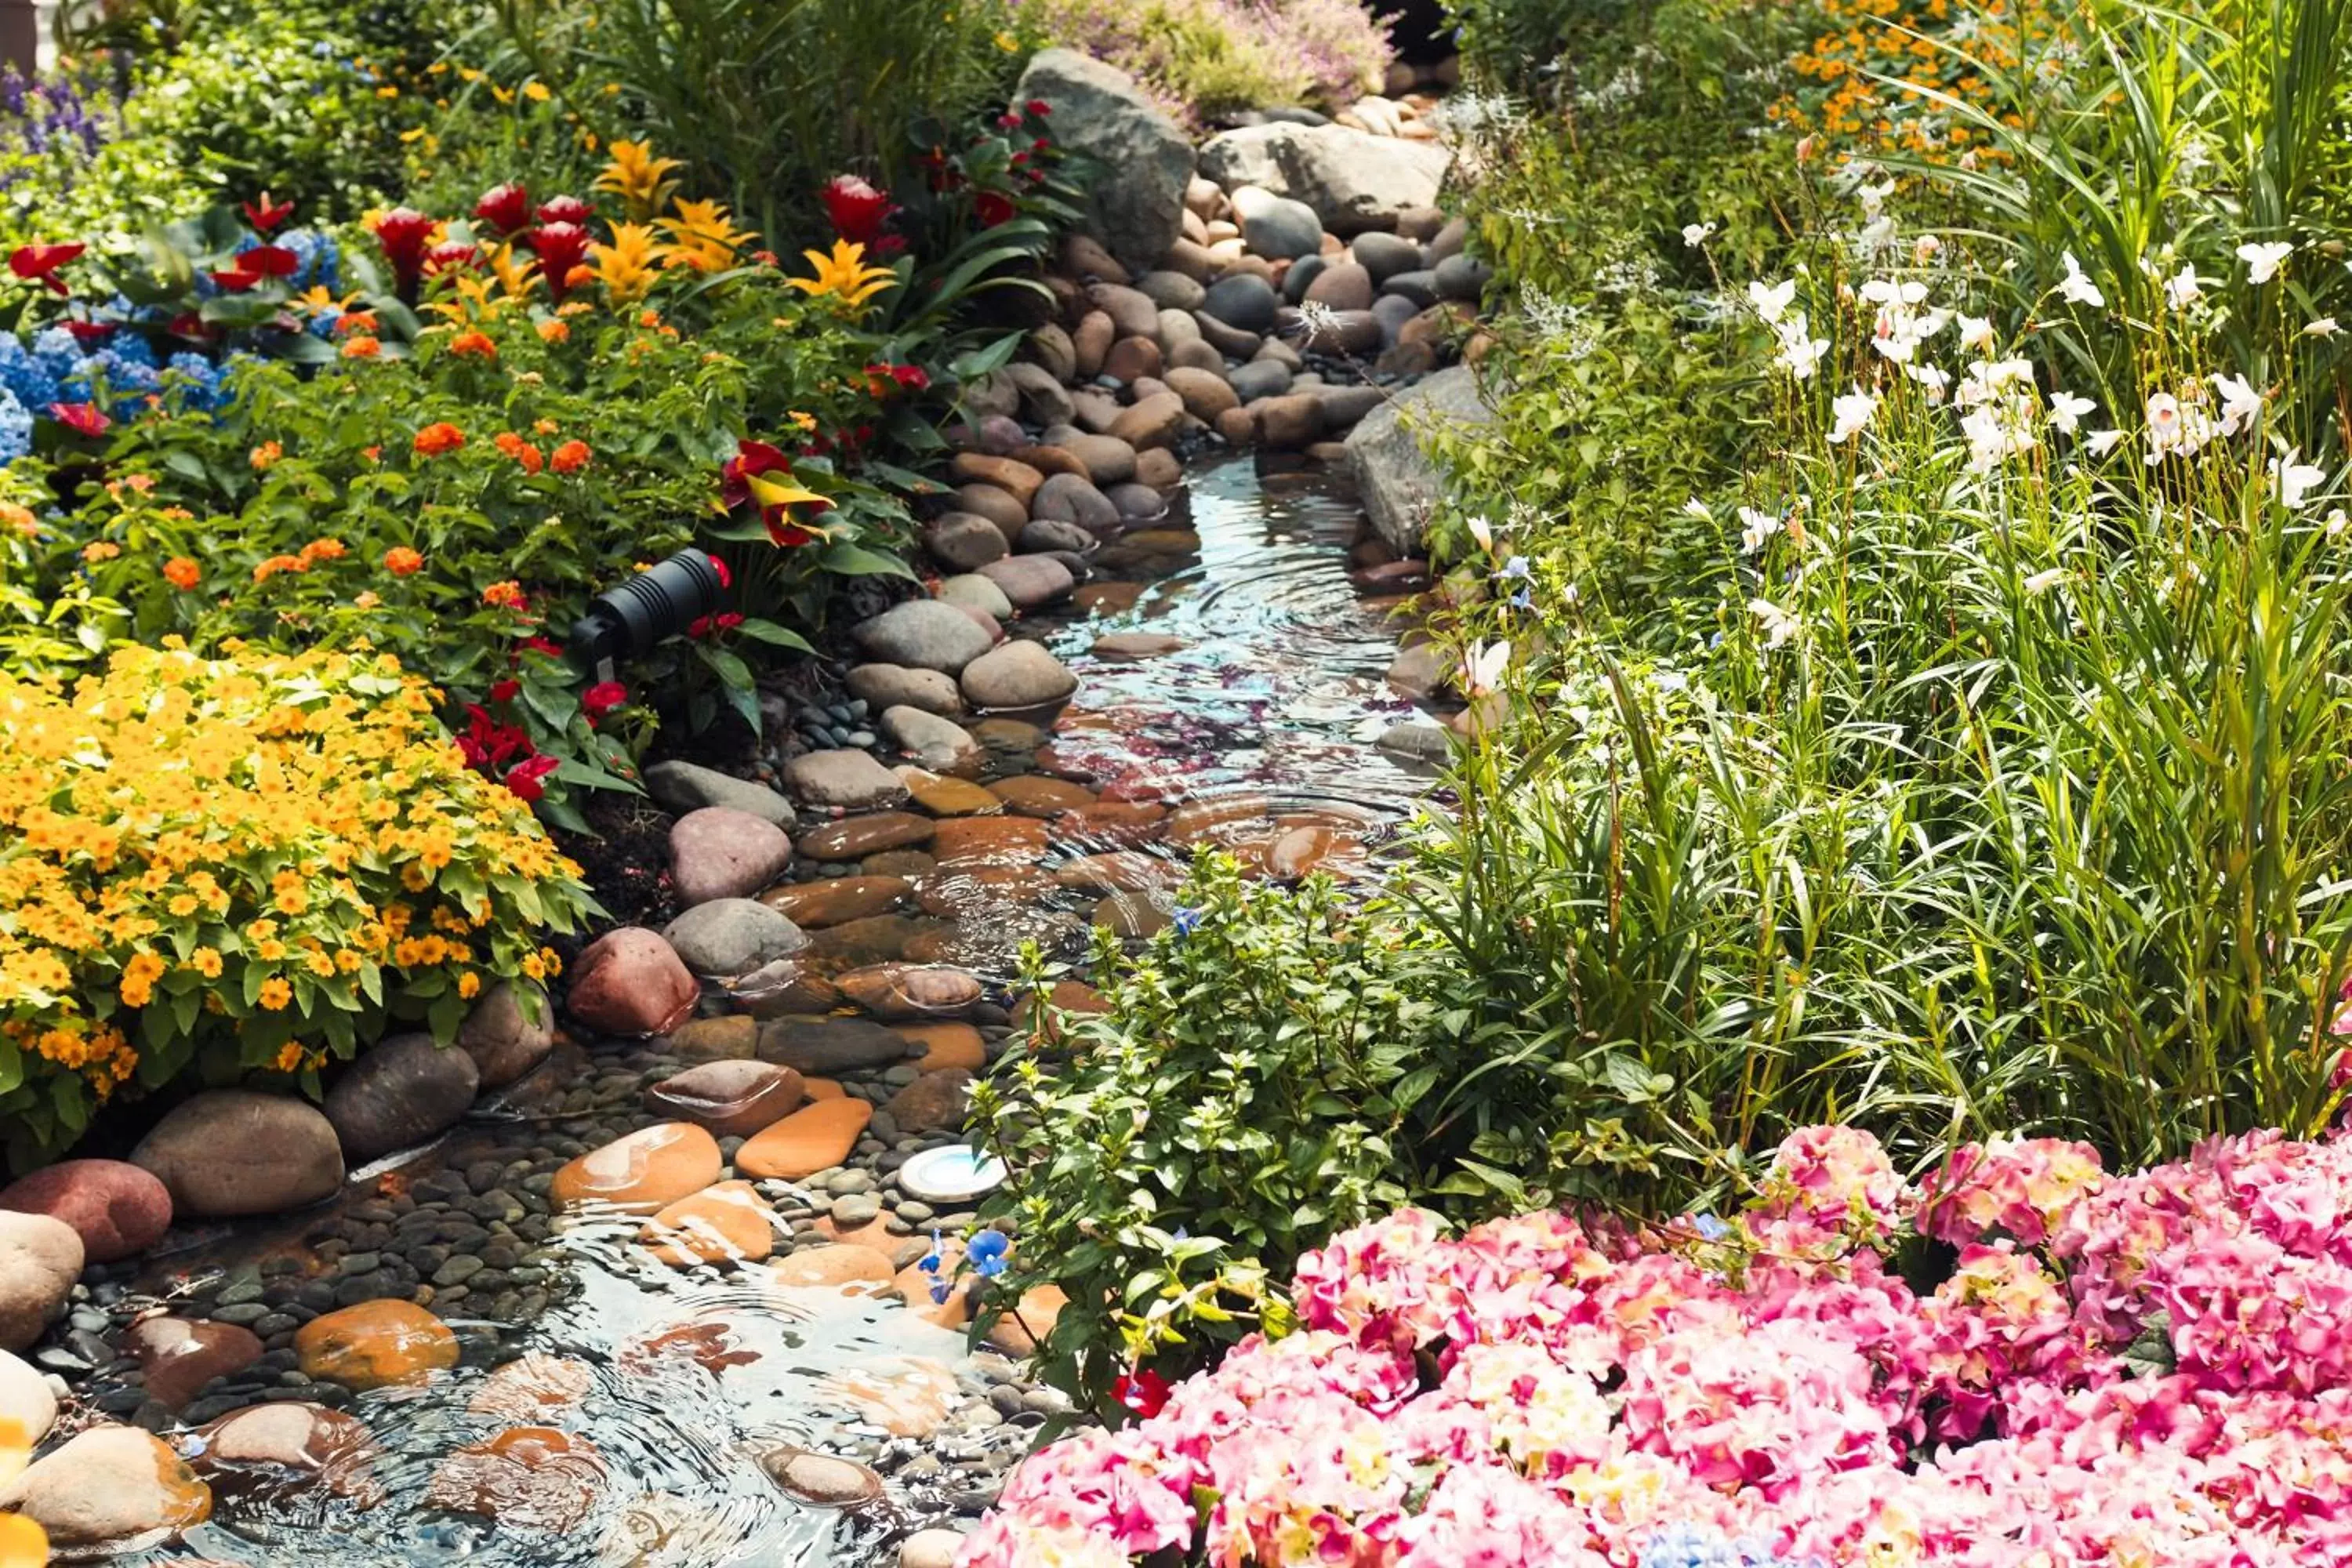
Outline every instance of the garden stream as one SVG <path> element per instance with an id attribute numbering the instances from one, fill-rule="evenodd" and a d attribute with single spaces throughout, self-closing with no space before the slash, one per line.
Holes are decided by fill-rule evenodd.
<path id="1" fill-rule="evenodd" d="M 295 1488 L 216 1489 L 214 1518 L 145 1560 L 262 1567 L 467 1560 L 489 1564 L 887 1564 L 909 1531 L 975 1514 L 1057 1408 L 1059 1394 L 1022 1382 L 1019 1365 L 889 1295 L 778 1284 L 761 1270 L 671 1267 L 639 1242 L 640 1216 L 546 1213 L 549 1173 L 565 1159 L 655 1120 L 642 1091 L 680 1064 L 656 1041 L 559 1045 L 549 1067 L 488 1101 L 439 1143 L 360 1170 L 330 1209 L 208 1233 L 101 1286 L 67 1342 L 102 1365 L 131 1320 L 153 1305 L 242 1324 L 279 1347 L 295 1318 L 387 1295 L 424 1294 L 458 1340 L 455 1366 L 361 1394 L 309 1379 L 279 1348 L 245 1375 L 243 1391 L 184 1408 L 173 1441 L 187 1452 L 203 1418 L 259 1402 L 316 1400 L 365 1424 L 341 1429 L 362 1452 Z M 1411 710 L 1381 680 L 1396 648 L 1374 548 L 1355 552 L 1360 514 L 1340 483 L 1317 469 L 1262 474 L 1250 458 L 1216 456 L 1192 468 L 1188 531 L 1181 515 L 1105 546 L 1075 605 L 1023 621 L 1080 676 L 1078 695 L 1044 731 L 997 719 L 975 727 L 992 754 L 984 774 L 1056 772 L 1096 779 L 1105 800 L 1216 802 L 1255 850 L 1347 871 L 1388 838 L 1426 785 L 1426 773 L 1374 743 Z M 923 908 L 812 931 L 811 972 L 902 957 L 963 964 L 995 988 L 1013 979 L 1019 943 L 1034 936 L 1062 960 L 1082 960 L 1091 921 L 1144 932 L 1171 918 L 1173 880 L 1124 891 L 1055 880 L 1054 868 L 1129 846 L 1180 861 L 1191 853 L 1080 811 L 995 876 L 912 875 Z M 776 1211 L 778 1257 L 795 1236 L 857 1215 L 885 1237 L 902 1284 L 929 1221 L 953 1237 L 974 1217 L 901 1202 L 887 1156 L 876 1170 L 758 1188 Z M 1097 640 L 1117 632 L 1171 639 L 1150 658 L 1100 657 Z M 142 1391 L 99 1379 L 86 1392 L 118 1417 L 139 1410 Z M 836 1194 L 871 1192 L 882 1201 L 852 1212 Z"/>

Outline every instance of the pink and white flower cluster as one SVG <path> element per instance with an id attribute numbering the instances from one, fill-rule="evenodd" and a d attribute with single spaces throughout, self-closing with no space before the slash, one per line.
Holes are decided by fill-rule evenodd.
<path id="1" fill-rule="evenodd" d="M 1299 1332 L 1246 1342 L 1138 1426 L 1066 1438 L 1026 1461 L 959 1560 L 967 1568 L 1121 1565 L 1156 1552 L 1223 1568 L 1298 1563 L 1367 1568 L 1674 1568 L 1713 1563 L 1999 1568 L 2240 1568 L 2352 1563 L 2352 1136 L 2301 1143 L 2267 1132 L 2208 1143 L 2185 1162 L 2115 1178 L 2086 1145 L 2039 1140 L 1968 1146 L 1915 1188 L 1864 1132 L 1822 1127 L 1789 1139 L 1756 1201 L 1733 1223 L 1701 1215 L 1640 1231 L 1549 1213 L 1496 1221 L 1448 1241 L 1433 1216 L 1410 1209 L 1343 1236 L 1298 1268 Z M 1924 1295 L 1891 1267 L 1895 1250 L 1942 1258 L 1942 1280 Z"/>

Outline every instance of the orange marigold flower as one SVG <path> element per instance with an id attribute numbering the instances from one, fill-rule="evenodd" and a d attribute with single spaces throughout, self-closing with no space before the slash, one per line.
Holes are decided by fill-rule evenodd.
<path id="1" fill-rule="evenodd" d="M 494 437 L 494 445 L 499 452 L 510 458 L 518 457 L 520 451 L 526 444 L 519 435 L 511 431 L 504 431 Z"/>
<path id="2" fill-rule="evenodd" d="M 567 342 L 571 333 L 569 323 L 562 320 L 550 319 L 538 323 L 537 331 L 543 342 L 551 344 Z"/>
<path id="3" fill-rule="evenodd" d="M 420 552 L 407 546 L 396 546 L 388 550 L 383 559 L 382 564 L 386 571 L 396 576 L 411 575 L 422 569 L 425 563 Z"/>
<path id="4" fill-rule="evenodd" d="M 372 335 L 362 334 L 346 339 L 341 350 L 342 357 L 352 359 L 372 359 L 379 356 L 382 346 L 380 341 Z"/>
<path id="5" fill-rule="evenodd" d="M 368 311 L 352 311 L 339 318 L 334 330 L 340 334 L 348 335 L 363 333 L 373 334 L 378 329 L 379 323 L 375 314 Z"/>
<path id="6" fill-rule="evenodd" d="M 489 359 L 497 357 L 497 349 L 493 341 L 486 334 L 478 331 L 470 331 L 457 337 L 451 343 L 451 353 L 458 355 Z"/>
<path id="7" fill-rule="evenodd" d="M 565 474 L 575 472 L 588 464 L 592 454 L 587 443 L 575 438 L 565 441 L 554 449 L 551 461 L 555 471 Z"/>
<path id="8" fill-rule="evenodd" d="M 201 576 L 199 564 L 190 557 L 173 557 L 163 566 L 163 574 L 167 582 L 176 588 L 184 591 L 192 590 L 196 587 Z"/>
<path id="9" fill-rule="evenodd" d="M 280 460 L 283 455 L 281 444 L 275 440 L 269 440 L 255 447 L 249 451 L 249 461 L 255 471 L 266 471 Z"/>
<path id="10" fill-rule="evenodd" d="M 518 581 L 508 580 L 491 584 L 483 591 L 482 601 L 491 606 L 521 609 L 528 600 Z"/>
<path id="11" fill-rule="evenodd" d="M 446 422 L 436 422 L 416 432 L 413 442 L 414 451 L 422 456 L 435 456 L 462 447 L 466 440 L 464 433 L 455 425 Z"/>

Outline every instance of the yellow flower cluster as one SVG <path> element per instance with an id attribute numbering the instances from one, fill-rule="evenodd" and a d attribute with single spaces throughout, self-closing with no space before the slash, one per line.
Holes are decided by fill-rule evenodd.
<path id="1" fill-rule="evenodd" d="M 1947 163 L 1972 152 L 1982 160 L 2000 156 L 1984 131 L 1926 96 L 1922 89 L 1944 93 L 2013 126 L 2021 125 L 2021 104 L 2004 100 L 1979 68 L 2007 77 L 2030 62 L 2055 61 L 2074 36 L 2078 0 L 1818 0 L 1827 28 L 1790 62 L 1794 72 L 1813 86 L 1785 96 L 1768 113 L 1779 123 L 1826 141 L 1823 153 L 1897 153 Z"/>
<path id="2" fill-rule="evenodd" d="M 0 1128 L 34 1102 L 58 1110 L 59 1140 L 79 1129 L 69 1107 L 105 1099 L 139 1067 L 150 1085 L 198 1063 L 224 1076 L 325 1059 L 289 1048 L 301 1036 L 346 1055 L 394 1016 L 424 1016 L 446 1033 L 488 981 L 554 972 L 534 928 L 575 929 L 590 906 L 574 866 L 553 848 L 523 801 L 471 770 L 434 715 L 434 693 L 386 655 L 232 653 L 212 659 L 173 647 L 123 648 L 68 692 L 0 674 L 0 1067 L 21 1066 L 24 1083 L 0 1098 Z"/>

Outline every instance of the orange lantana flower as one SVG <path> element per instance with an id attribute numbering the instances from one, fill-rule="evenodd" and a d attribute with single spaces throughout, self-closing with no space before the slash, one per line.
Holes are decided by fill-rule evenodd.
<path id="1" fill-rule="evenodd" d="M 497 349 L 493 341 L 486 334 L 478 331 L 470 331 L 457 337 L 451 343 L 451 353 L 457 355 L 487 358 L 497 358 Z"/>
<path id="2" fill-rule="evenodd" d="M 341 350 L 342 357 L 352 359 L 373 359 L 379 356 L 382 345 L 379 340 L 372 335 L 362 334 L 346 339 Z"/>
<path id="3" fill-rule="evenodd" d="M 454 450 L 465 445 L 466 437 L 458 427 L 447 422 L 435 422 L 417 431 L 413 442 L 414 450 L 419 455 L 430 457 Z"/>
<path id="4" fill-rule="evenodd" d="M 525 594 L 517 581 L 508 580 L 491 584 L 483 591 L 482 599 L 485 604 L 497 607 L 521 609 L 527 602 Z"/>
<path id="5" fill-rule="evenodd" d="M 551 456 L 551 465 L 558 473 L 572 473 L 586 466 L 592 456 L 591 449 L 586 443 L 576 438 L 567 440 L 557 447 Z"/>
<path id="6" fill-rule="evenodd" d="M 407 546 L 395 546 L 387 551 L 382 561 L 383 567 L 392 574 L 399 576 L 411 575 L 423 568 L 424 559 L 420 552 Z"/>
<path id="7" fill-rule="evenodd" d="M 167 582 L 182 591 L 193 590 L 197 584 L 201 575 L 199 564 L 190 557 L 173 557 L 163 566 L 163 574 Z"/>

